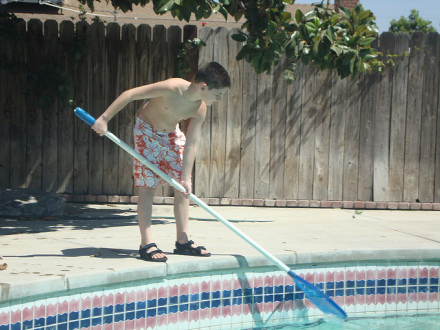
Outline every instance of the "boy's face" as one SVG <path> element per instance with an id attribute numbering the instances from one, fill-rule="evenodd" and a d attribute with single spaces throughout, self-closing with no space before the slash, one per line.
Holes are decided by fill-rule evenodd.
<path id="1" fill-rule="evenodd" d="M 202 93 L 202 98 L 208 106 L 210 106 L 215 102 L 221 99 L 222 95 L 227 91 L 227 88 L 213 89 L 208 89 L 207 85 L 203 90 Z"/>

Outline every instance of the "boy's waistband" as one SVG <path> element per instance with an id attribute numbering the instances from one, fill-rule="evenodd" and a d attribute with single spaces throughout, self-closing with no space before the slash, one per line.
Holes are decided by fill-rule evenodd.
<path id="1" fill-rule="evenodd" d="M 166 137 L 171 136 L 169 135 L 174 135 L 180 131 L 178 124 L 176 126 L 175 130 L 172 132 L 168 133 L 157 130 L 149 123 L 142 119 L 138 117 L 136 117 L 136 120 L 135 127 L 141 128 L 140 129 L 148 131 L 159 136 Z"/>

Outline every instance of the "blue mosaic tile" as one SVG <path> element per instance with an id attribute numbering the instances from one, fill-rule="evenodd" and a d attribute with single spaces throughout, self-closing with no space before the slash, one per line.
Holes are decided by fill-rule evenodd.
<path id="1" fill-rule="evenodd" d="M 79 328 L 79 321 L 75 321 L 73 322 L 69 322 L 69 330 L 74 330 Z"/>
<path id="2" fill-rule="evenodd" d="M 91 320 L 89 319 L 83 319 L 85 320 L 81 320 L 80 323 L 80 327 L 83 328 L 89 328 L 91 325 Z"/>
<path id="3" fill-rule="evenodd" d="M 146 301 L 138 301 L 136 305 L 136 308 L 139 310 L 146 309 Z"/>
<path id="4" fill-rule="evenodd" d="M 97 326 L 102 324 L 102 319 L 100 318 L 92 318 L 92 326 Z"/>
<path id="5" fill-rule="evenodd" d="M 140 311 L 136 311 L 136 318 L 138 319 L 145 318 L 146 316 L 146 311 L 144 310 L 138 310 Z"/>

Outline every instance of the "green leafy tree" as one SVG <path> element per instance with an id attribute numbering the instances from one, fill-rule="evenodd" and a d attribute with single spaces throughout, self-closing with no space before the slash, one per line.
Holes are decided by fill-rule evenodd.
<path id="1" fill-rule="evenodd" d="M 331 9 L 322 1 L 314 4 L 315 9 L 307 13 L 297 10 L 294 16 L 286 10 L 286 4 L 293 4 L 296 0 L 152 0 L 154 11 L 159 15 L 169 12 L 176 18 L 189 22 L 193 15 L 196 20 L 205 19 L 215 12 L 221 13 L 225 18 L 232 16 L 237 21 L 244 17 L 244 21 L 241 32 L 234 35 L 233 39 L 244 44 L 241 50 L 237 55 L 237 60 L 243 59 L 251 64 L 255 69 L 257 73 L 268 72 L 276 65 L 285 54 L 294 68 L 299 61 L 316 65 L 322 70 L 327 69 L 335 69 L 342 78 L 377 69 L 381 70 L 383 64 L 377 59 L 380 54 L 371 45 L 377 36 L 377 29 L 374 14 L 359 4 L 351 11 L 341 7 L 340 15 Z M 125 12 L 132 9 L 132 5 L 145 5 L 151 0 L 111 0 L 112 5 Z M 93 0 L 78 0 L 93 9 Z"/>
<path id="2" fill-rule="evenodd" d="M 432 26 L 432 22 L 424 19 L 419 16 L 419 11 L 414 9 L 413 9 L 407 19 L 403 16 L 398 20 L 393 19 L 390 23 L 391 25 L 389 31 L 394 33 L 403 32 L 412 33 L 418 31 L 426 33 L 431 32 L 436 32 L 435 28 Z"/>

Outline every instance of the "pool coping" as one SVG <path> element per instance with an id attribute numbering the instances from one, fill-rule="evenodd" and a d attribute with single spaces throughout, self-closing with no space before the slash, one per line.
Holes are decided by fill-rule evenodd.
<path id="1" fill-rule="evenodd" d="M 149 263 L 140 267 L 122 268 L 68 275 L 55 275 L 30 283 L 0 283 L 0 305 L 11 303 L 24 299 L 41 296 L 66 293 L 78 290 L 86 290 L 93 287 L 119 284 L 129 282 L 178 277 L 193 273 L 208 272 L 219 272 L 234 269 L 249 269 L 263 267 L 275 267 L 272 262 L 260 255 L 231 255 L 229 256 L 217 256 L 209 258 L 198 258 L 190 257 L 161 264 Z M 317 266 L 326 264 L 353 263 L 357 265 L 372 262 L 377 262 L 389 264 L 396 263 L 400 261 L 418 262 L 423 261 L 440 261 L 440 249 L 407 249 L 371 250 L 365 251 L 355 250 L 324 252 L 307 252 L 299 253 L 291 252 L 274 255 L 290 267 L 294 268 L 298 266 L 310 265 Z"/>

